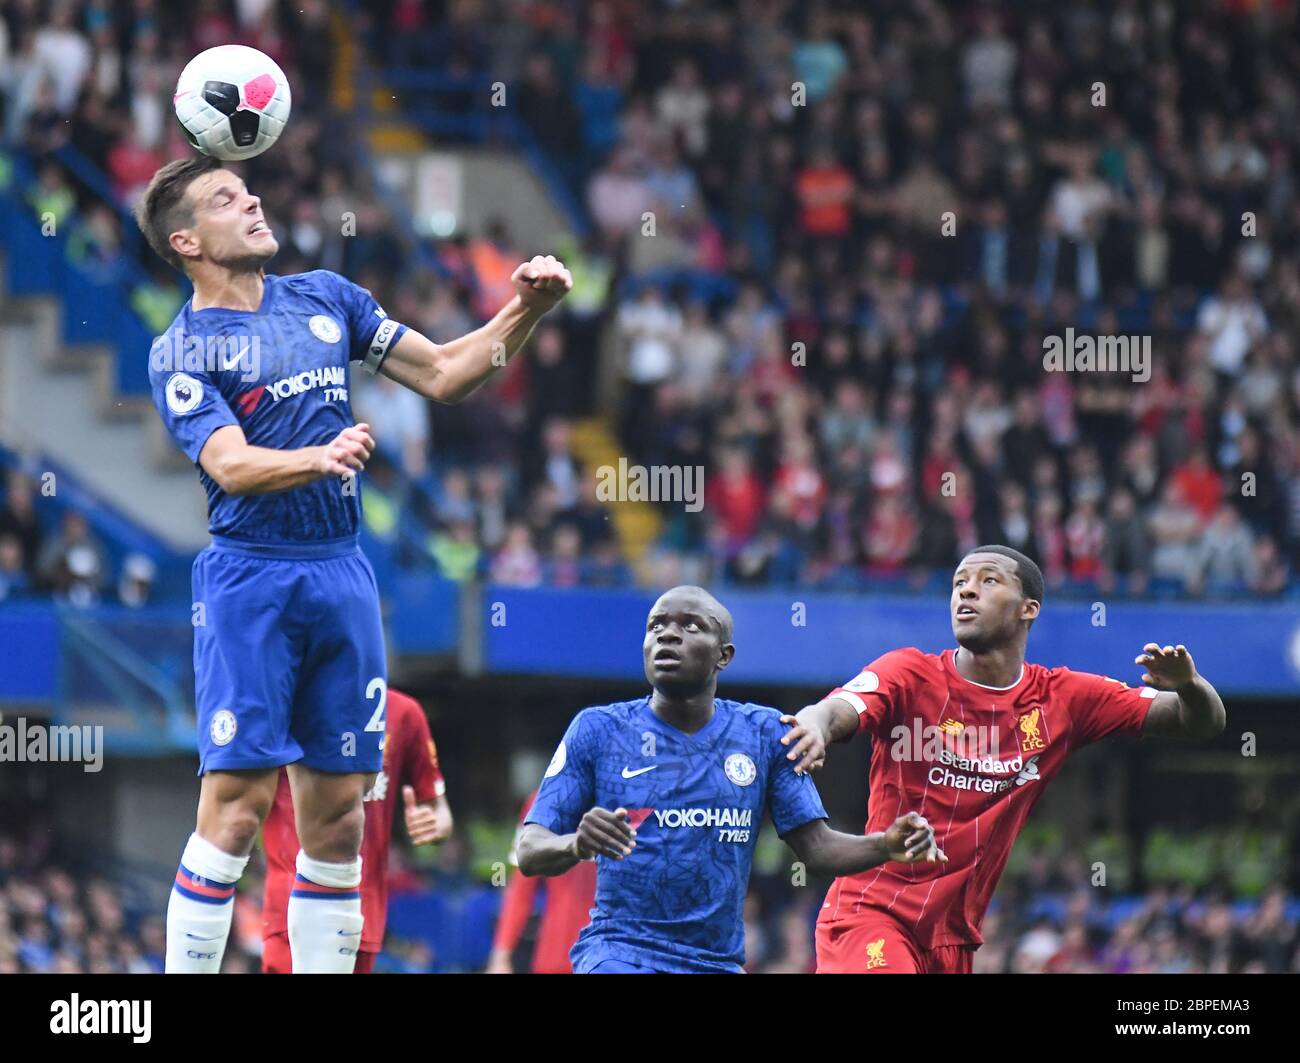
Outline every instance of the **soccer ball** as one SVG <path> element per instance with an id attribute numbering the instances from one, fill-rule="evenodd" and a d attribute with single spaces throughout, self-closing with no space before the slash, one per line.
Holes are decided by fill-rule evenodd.
<path id="1" fill-rule="evenodd" d="M 225 161 L 245 160 L 261 154 L 277 141 L 289 118 L 291 106 L 290 87 L 280 67 L 269 57 L 257 49 L 240 45 L 222 45 L 205 50 L 190 61 L 179 76 L 173 100 L 176 115 L 189 141 L 200 151 Z"/>

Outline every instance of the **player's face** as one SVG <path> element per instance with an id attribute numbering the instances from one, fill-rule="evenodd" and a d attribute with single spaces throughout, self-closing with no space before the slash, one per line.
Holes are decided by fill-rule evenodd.
<path id="1" fill-rule="evenodd" d="M 735 648 L 723 642 L 715 607 L 711 610 L 709 601 L 698 595 L 685 592 L 669 592 L 657 601 L 649 614 L 643 646 L 643 662 L 647 679 L 655 689 L 680 696 L 702 690 L 731 659 Z"/>
<path id="2" fill-rule="evenodd" d="M 242 179 L 228 170 L 216 170 L 202 176 L 191 183 L 187 192 L 191 199 L 194 217 L 192 231 L 197 238 L 202 255 L 216 264 L 235 270 L 258 270 L 277 252 L 278 244 L 262 212 L 260 198 L 249 193 Z"/>
<path id="3" fill-rule="evenodd" d="M 958 644 L 973 652 L 986 652 L 1012 642 L 1018 635 L 1022 621 L 1034 619 L 1038 612 L 1038 603 L 1024 598 L 1014 561 L 1001 555 L 976 553 L 965 557 L 954 573 L 950 608 L 953 634 Z"/>

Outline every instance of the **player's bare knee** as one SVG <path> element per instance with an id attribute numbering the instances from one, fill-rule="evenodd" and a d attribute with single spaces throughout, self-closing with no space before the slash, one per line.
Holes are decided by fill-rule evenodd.
<path id="1" fill-rule="evenodd" d="M 317 820 L 308 828 L 300 831 L 300 838 L 304 851 L 314 859 L 332 863 L 347 863 L 355 859 L 360 851 L 364 829 L 364 810 L 359 800 L 354 806 L 346 808 L 331 816 Z"/>
<path id="2" fill-rule="evenodd" d="M 200 817 L 199 834 L 218 848 L 233 855 L 246 855 L 251 851 L 264 815 L 252 803 L 232 802 L 218 806 L 209 817 Z"/>

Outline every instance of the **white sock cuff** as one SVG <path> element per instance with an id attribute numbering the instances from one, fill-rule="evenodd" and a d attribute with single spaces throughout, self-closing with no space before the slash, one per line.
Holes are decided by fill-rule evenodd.
<path id="1" fill-rule="evenodd" d="M 181 864 L 192 874 L 221 883 L 233 883 L 239 880 L 249 860 L 249 856 L 237 856 L 224 852 L 211 843 L 200 837 L 196 832 L 190 836 L 181 858 Z"/>
<path id="2" fill-rule="evenodd" d="M 362 861 L 360 856 L 348 863 L 330 863 L 313 859 L 302 850 L 297 854 L 296 867 L 298 874 L 319 885 L 342 889 L 359 887 L 362 876 Z"/>

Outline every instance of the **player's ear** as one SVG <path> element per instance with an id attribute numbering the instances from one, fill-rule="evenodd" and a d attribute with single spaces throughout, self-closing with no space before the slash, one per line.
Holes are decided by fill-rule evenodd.
<path id="1" fill-rule="evenodd" d="M 1041 607 L 1041 603 L 1033 599 L 1025 599 L 1022 603 L 1021 619 L 1031 621 L 1035 620 L 1039 614 Z"/>
<path id="2" fill-rule="evenodd" d="M 173 250 L 183 259 L 197 258 L 200 250 L 198 236 L 193 230 L 182 228 L 169 235 L 168 241 Z"/>
<path id="3" fill-rule="evenodd" d="M 731 643 L 724 643 L 720 650 L 720 654 L 717 666 L 718 671 L 725 669 L 731 662 L 735 654 L 735 646 Z"/>

